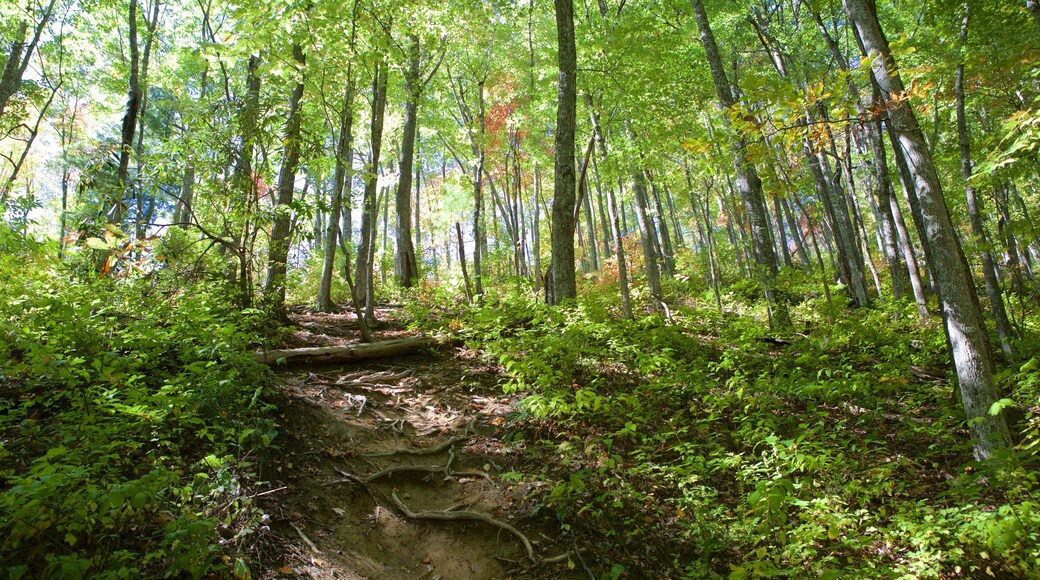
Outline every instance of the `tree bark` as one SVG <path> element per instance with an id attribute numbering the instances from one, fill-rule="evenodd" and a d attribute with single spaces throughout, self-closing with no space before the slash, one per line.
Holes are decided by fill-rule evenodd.
<path id="1" fill-rule="evenodd" d="M 969 217 L 976 248 L 980 252 L 986 292 L 994 319 L 1001 350 L 1006 358 L 1011 359 L 1015 356 L 1011 343 L 1013 332 L 1004 302 L 989 242 L 983 223 L 981 201 L 970 181 L 972 176 L 971 146 L 965 112 L 965 102 L 964 79 L 965 66 L 963 56 L 955 69 L 955 91 L 957 130 L 960 160 Z M 960 30 L 960 45 L 962 52 L 967 41 L 969 20 L 968 3 L 964 2 L 965 13 Z"/>
<path id="2" fill-rule="evenodd" d="M 36 48 L 51 17 L 56 0 L 50 0 L 36 24 L 33 37 L 26 45 L 26 37 L 28 33 L 28 21 L 20 23 L 14 36 L 7 59 L 0 74 L 0 116 L 5 110 L 8 102 L 21 88 L 23 76 L 28 67 Z"/>
<path id="3" fill-rule="evenodd" d="M 655 248 L 652 240 L 653 232 L 653 225 L 646 209 L 647 203 L 646 187 L 644 173 L 640 170 L 635 170 L 632 177 L 632 187 L 637 219 L 641 232 L 641 246 L 643 250 L 647 279 L 652 301 L 653 310 L 659 310 L 663 297 L 660 270 L 658 263 L 658 253 Z"/>
<path id="4" fill-rule="evenodd" d="M 577 61 L 573 12 L 573 0 L 555 0 L 559 72 L 557 121 L 555 129 L 555 173 L 551 231 L 551 270 L 552 290 L 549 303 L 555 305 L 577 298 L 574 242 L 575 226 L 574 213 L 576 193 L 575 168 L 576 88 Z"/>
<path id="5" fill-rule="evenodd" d="M 396 228 L 395 273 L 398 283 L 406 289 L 413 286 L 418 276 L 417 261 L 411 233 L 412 208 L 411 189 L 417 126 L 417 116 L 421 90 L 420 67 L 420 45 L 418 36 L 412 35 L 408 69 L 405 73 L 405 93 L 406 97 L 404 121 L 402 129 L 401 154 L 399 169 L 399 178 L 395 201 L 397 219 Z"/>
<path id="6" fill-rule="evenodd" d="M 337 363 L 395 356 L 412 353 L 424 349 L 433 348 L 453 343 L 450 339 L 430 337 L 413 337 L 343 346 L 321 347 L 313 347 L 259 351 L 254 354 L 254 360 L 259 363 L 274 366 L 285 364 L 310 364 Z"/>
<path id="7" fill-rule="evenodd" d="M 344 204 L 344 189 L 349 187 L 352 176 L 353 144 L 353 105 L 355 90 L 352 62 L 347 68 L 346 88 L 340 115 L 340 124 L 336 150 L 336 158 L 330 208 L 330 213 L 325 232 L 325 246 L 322 270 L 317 299 L 317 309 L 322 312 L 332 312 L 336 310 L 331 297 L 332 278 L 334 272 L 338 238 L 341 234 L 340 229 L 340 217 L 344 211 L 350 211 L 349 194 Z M 342 236 L 348 236 L 350 232 L 343 232 Z"/>
<path id="8" fill-rule="evenodd" d="M 291 244 L 292 233 L 291 206 L 293 200 L 295 180 L 301 154 L 300 141 L 302 118 L 300 111 L 305 88 L 303 68 L 305 64 L 305 55 L 301 46 L 294 42 L 292 49 L 293 59 L 300 66 L 299 77 L 290 98 L 284 141 L 283 161 L 278 178 L 274 221 L 269 241 L 269 251 L 267 275 L 264 286 L 264 300 L 274 318 L 284 322 L 289 320 L 285 309 L 285 300 L 288 254 Z"/>
<path id="9" fill-rule="evenodd" d="M 989 344 L 973 281 L 943 197 L 940 181 L 916 117 L 908 101 L 886 99 L 890 106 L 889 115 L 895 140 L 893 146 L 903 149 L 911 176 L 917 189 L 925 228 L 922 232 L 932 246 L 946 325 L 952 348 L 952 357 L 960 388 L 962 401 L 974 443 L 974 455 L 979 460 L 984 460 L 1011 447 L 1011 438 L 1004 414 L 991 415 L 989 409 L 999 398 Z M 869 0 L 844 0 L 845 7 L 871 60 L 873 74 L 881 90 L 889 96 L 904 94 L 905 89 L 888 44 Z"/>
<path id="10" fill-rule="evenodd" d="M 778 300 L 775 291 L 775 282 L 778 272 L 775 253 L 770 238 L 761 180 L 754 165 L 748 158 L 746 143 L 738 135 L 731 139 L 736 175 L 736 187 L 744 203 L 748 215 L 755 261 L 764 289 L 764 295 L 771 311 L 770 326 L 783 328 L 790 326 L 790 319 L 786 302 Z M 700 41 L 705 50 L 720 106 L 724 109 L 732 108 L 736 103 L 717 45 L 701 0 L 690 0 L 699 31 Z"/>
<path id="11" fill-rule="evenodd" d="M 138 38 L 137 17 L 138 0 L 130 0 L 128 20 L 129 28 L 129 50 L 130 54 L 128 92 L 128 97 L 122 122 L 118 164 L 115 189 L 110 200 L 112 207 L 106 210 L 111 217 L 111 223 L 120 224 L 123 218 L 123 201 L 125 197 L 129 166 L 141 101 L 140 72 L 140 55 Z"/>
<path id="12" fill-rule="evenodd" d="M 387 65 L 381 57 L 376 63 L 373 78 L 373 98 L 370 133 L 370 151 L 368 167 L 366 169 L 360 239 L 356 264 L 355 277 L 358 293 L 364 296 L 365 303 L 365 318 L 374 322 L 374 250 L 376 242 L 378 207 L 378 188 L 379 164 L 382 142 L 387 89 Z"/>

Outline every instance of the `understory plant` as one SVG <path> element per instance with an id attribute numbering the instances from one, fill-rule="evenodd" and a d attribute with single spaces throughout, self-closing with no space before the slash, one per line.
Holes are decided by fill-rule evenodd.
<path id="1" fill-rule="evenodd" d="M 259 528 L 261 514 L 252 506 L 248 491 L 257 484 L 256 461 L 276 436 L 264 399 L 268 373 L 248 355 L 259 339 L 260 312 L 232 309 L 221 287 L 200 282 L 178 287 L 160 270 L 104 276 L 75 274 L 80 265 L 59 266 L 49 253 L 38 249 L 13 252 L 0 258 L 0 321 L 0 397 L 4 411 L 0 418 L 0 558 L 6 577 L 71 577 L 202 576 L 209 573 L 248 576 L 248 543 Z"/>
<path id="2" fill-rule="evenodd" d="M 570 308 L 549 308 L 527 293 L 510 292 L 464 314 L 458 330 L 500 370 L 502 389 L 523 395 L 509 425 L 526 459 L 513 478 L 536 480 L 536 509 L 548 509 L 594 553 L 606 576 L 626 570 L 662 577 L 753 577 L 810 575 L 821 577 L 1027 577 L 1040 572 L 1040 515 L 1037 508 L 1037 389 L 1040 367 L 1034 358 L 1004 370 L 1007 407 L 1024 406 L 1026 419 L 1016 424 L 1023 441 L 1013 456 L 983 464 L 972 461 L 967 427 L 951 384 L 939 369 L 948 367 L 939 320 L 922 322 L 902 302 L 844 314 L 825 325 L 823 299 L 809 297 L 794 310 L 796 330 L 777 336 L 754 310 L 718 312 L 711 300 L 691 299 L 671 309 L 669 321 L 662 313 L 624 321 L 608 306 L 613 297 L 591 291 Z"/>

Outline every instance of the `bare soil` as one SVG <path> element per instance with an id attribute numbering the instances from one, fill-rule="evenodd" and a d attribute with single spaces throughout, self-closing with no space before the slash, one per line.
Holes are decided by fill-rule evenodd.
<path id="1" fill-rule="evenodd" d="M 257 499 L 271 519 L 265 558 L 266 577 L 405 579 L 585 578 L 587 569 L 570 541 L 545 511 L 539 512 L 528 498 L 530 485 L 500 480 L 520 460 L 521 444 L 509 442 L 505 425 L 517 399 L 501 395 L 493 369 L 482 367 L 474 353 L 462 348 L 445 347 L 439 351 L 371 361 L 366 364 L 299 367 L 279 370 L 278 448 L 262 468 L 271 489 L 285 488 Z M 293 315 L 298 329 L 286 338 L 284 347 L 342 345 L 360 340 L 353 314 L 319 314 L 303 312 Z M 392 321 L 375 332 L 378 341 L 409 335 Z M 379 320 L 388 320 L 393 312 L 380 311 Z"/>

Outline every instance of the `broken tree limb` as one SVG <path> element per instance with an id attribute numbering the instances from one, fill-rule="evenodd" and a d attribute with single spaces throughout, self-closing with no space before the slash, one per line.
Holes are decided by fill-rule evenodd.
<path id="1" fill-rule="evenodd" d="M 259 351 L 254 354 L 254 360 L 265 365 L 332 363 L 396 356 L 428 348 L 433 348 L 453 343 L 452 339 L 445 337 L 411 337 L 368 343 L 364 343 L 345 346 L 313 347 Z"/>
<path id="2" fill-rule="evenodd" d="M 524 534 L 509 524 L 485 514 L 471 511 L 414 511 L 401 501 L 394 491 L 391 498 L 404 515 L 410 519 L 421 519 L 455 521 L 480 521 L 507 531 L 517 537 L 523 544 L 531 561 L 537 564 L 538 560 L 530 541 Z"/>

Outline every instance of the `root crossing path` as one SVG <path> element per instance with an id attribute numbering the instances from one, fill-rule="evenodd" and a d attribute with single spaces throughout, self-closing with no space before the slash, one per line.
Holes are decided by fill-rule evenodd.
<path id="1" fill-rule="evenodd" d="M 279 446 L 263 470 L 273 489 L 285 488 L 259 498 L 278 540 L 272 544 L 270 575 L 276 577 L 403 579 L 580 578 L 588 577 L 572 540 L 542 515 L 534 516 L 528 486 L 503 480 L 521 451 L 504 439 L 506 415 L 515 411 L 515 402 L 495 387 L 495 374 L 464 348 L 449 348 L 357 364 L 296 367 L 278 371 L 281 396 L 278 402 Z M 290 346 L 324 346 L 348 344 L 357 338 L 352 315 L 296 314 L 297 329 L 287 340 Z M 380 331 L 377 339 L 394 339 L 408 334 L 392 328 Z"/>

